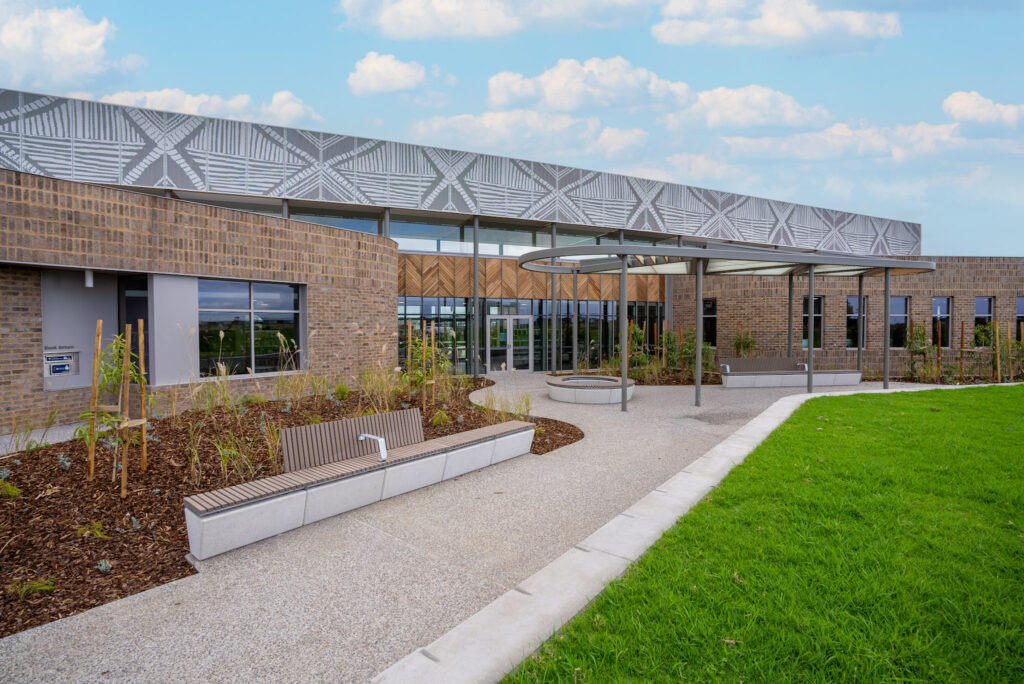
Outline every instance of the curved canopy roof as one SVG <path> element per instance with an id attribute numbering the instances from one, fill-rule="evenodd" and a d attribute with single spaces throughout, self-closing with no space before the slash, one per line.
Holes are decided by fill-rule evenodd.
<path id="1" fill-rule="evenodd" d="M 517 258 L 519 266 L 527 270 L 547 273 L 564 274 L 580 273 L 617 274 L 622 271 L 622 256 L 627 258 L 627 272 L 633 274 L 685 275 L 694 273 L 699 259 L 705 260 L 704 273 L 710 275 L 758 275 L 762 276 L 805 275 L 813 264 L 815 276 L 879 276 L 889 269 L 892 275 L 905 275 L 935 271 L 935 262 L 847 254 L 794 248 L 759 246 L 691 240 L 674 246 L 612 245 L 560 247 L 531 251 Z"/>

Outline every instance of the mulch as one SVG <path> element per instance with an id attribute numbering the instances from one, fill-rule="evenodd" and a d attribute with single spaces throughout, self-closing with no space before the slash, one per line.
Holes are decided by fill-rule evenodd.
<path id="1" fill-rule="evenodd" d="M 182 500 L 188 496 L 273 474 L 280 461 L 265 451 L 253 474 L 244 476 L 223 467 L 214 443 L 230 434 L 243 435 L 258 442 L 265 426 L 288 427 L 361 415 L 367 411 L 367 403 L 355 393 L 344 401 L 311 396 L 297 401 L 269 401 L 243 404 L 243 410 L 190 411 L 151 422 L 147 472 L 140 472 L 137 446 L 131 449 L 128 498 L 120 499 L 120 477 L 113 478 L 111 451 L 97 446 L 96 478 L 86 482 L 86 445 L 71 441 L 0 457 L 0 469 L 10 470 L 7 481 L 22 490 L 21 497 L 0 499 L 0 637 L 7 636 L 195 573 L 185 558 L 188 547 Z M 488 425 L 487 413 L 469 404 L 468 393 L 493 383 L 482 378 L 444 404 L 428 404 L 424 416 L 424 433 L 428 439 Z M 529 418 L 540 427 L 531 452 L 541 454 L 582 439 L 583 432 L 570 424 L 543 418 Z M 20 598 L 9 588 L 14 582 L 48 578 L 55 580 L 54 589 Z M 190 434 L 200 435 L 197 470 L 191 469 L 188 458 Z M 432 426 L 429 419 L 442 409 L 452 421 L 444 426 Z M 399 408 L 420 406 L 419 397 L 405 395 L 399 398 Z M 91 534 L 98 522 L 100 536 Z"/>

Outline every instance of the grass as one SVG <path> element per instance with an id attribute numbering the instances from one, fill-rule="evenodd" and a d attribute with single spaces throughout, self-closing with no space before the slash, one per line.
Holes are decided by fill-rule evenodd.
<path id="1" fill-rule="evenodd" d="M 806 403 L 629 570 L 508 677 L 506 681 L 894 681 L 1024 681 L 1024 386 L 821 398 Z"/>

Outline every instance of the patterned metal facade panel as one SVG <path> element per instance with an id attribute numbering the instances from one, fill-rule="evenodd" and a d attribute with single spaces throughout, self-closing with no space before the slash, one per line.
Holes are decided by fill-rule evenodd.
<path id="1" fill-rule="evenodd" d="M 0 167 L 77 181 L 282 198 L 545 221 L 610 229 L 624 229 L 876 255 L 920 255 L 922 227 L 916 224 L 652 180 L 519 159 L 253 123 L 164 112 L 7 90 L 0 92 Z"/>

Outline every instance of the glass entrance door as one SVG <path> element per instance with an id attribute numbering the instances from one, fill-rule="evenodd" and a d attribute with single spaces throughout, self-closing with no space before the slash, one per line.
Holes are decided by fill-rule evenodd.
<path id="1" fill-rule="evenodd" d="M 532 340 L 533 336 L 533 322 L 531 316 L 502 315 L 487 316 L 488 342 L 486 364 L 489 372 L 515 369 L 520 370 L 532 370 L 533 362 Z"/>

